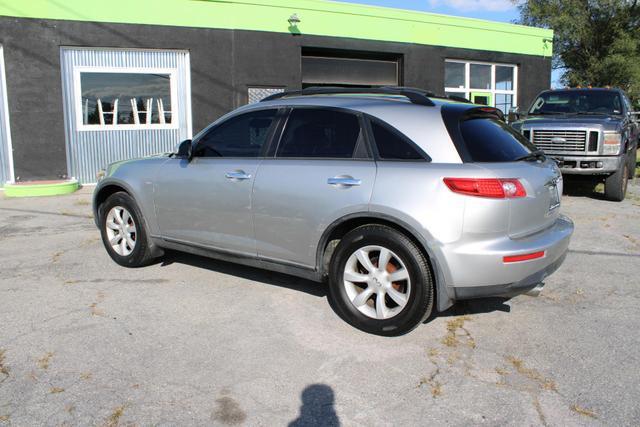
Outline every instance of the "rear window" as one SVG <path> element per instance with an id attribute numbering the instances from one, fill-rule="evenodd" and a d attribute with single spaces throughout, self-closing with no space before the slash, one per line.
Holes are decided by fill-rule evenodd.
<path id="1" fill-rule="evenodd" d="M 496 119 L 484 117 L 466 119 L 460 123 L 460 129 L 463 139 L 472 161 L 477 162 L 505 162 L 514 161 L 518 158 L 526 155 L 535 150 L 535 146 L 528 141 L 521 135 L 504 123 Z"/>

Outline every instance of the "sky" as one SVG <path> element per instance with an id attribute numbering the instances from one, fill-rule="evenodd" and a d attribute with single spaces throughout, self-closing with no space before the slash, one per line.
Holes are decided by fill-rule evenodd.
<path id="1" fill-rule="evenodd" d="M 352 3 L 357 3 L 414 10 L 484 19 L 506 22 L 512 22 L 518 18 L 519 14 L 516 6 L 509 0 L 399 0 L 343 0 Z"/>
<path id="2" fill-rule="evenodd" d="M 450 15 L 469 17 L 510 23 L 516 21 L 519 16 L 517 7 L 511 0 L 394 0 L 338 0 L 352 3 L 356 3 L 415 10 Z M 559 86 L 559 73 L 555 71 L 552 75 L 552 86 Z"/>

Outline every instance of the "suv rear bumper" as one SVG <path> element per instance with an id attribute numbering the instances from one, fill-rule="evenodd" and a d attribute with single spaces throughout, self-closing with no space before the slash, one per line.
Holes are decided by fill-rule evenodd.
<path id="1" fill-rule="evenodd" d="M 467 299 L 494 296 L 504 296 L 509 297 L 528 292 L 537 286 L 548 276 L 558 269 L 564 260 L 574 228 L 572 221 L 567 217 L 560 215 L 552 226 L 533 235 L 518 239 L 505 237 L 485 242 L 474 242 L 447 249 L 444 254 L 451 274 L 451 288 L 455 299 Z M 529 254 L 544 251 L 544 257 L 519 262 L 505 263 L 503 257 L 508 256 Z"/>
<path id="2" fill-rule="evenodd" d="M 504 285 L 495 285 L 468 287 L 457 287 L 453 289 L 457 300 L 461 300 L 490 297 L 504 297 L 509 298 L 529 292 L 536 288 L 544 285 L 543 280 L 557 270 L 565 260 L 566 256 L 566 250 L 559 258 L 541 270 L 536 272 L 520 281 Z"/>
<path id="3" fill-rule="evenodd" d="M 548 154 L 548 156 L 560 162 L 559 166 L 562 173 L 565 174 L 586 175 L 609 174 L 615 172 L 619 169 L 620 165 L 625 156 L 578 156 L 555 154 Z"/>

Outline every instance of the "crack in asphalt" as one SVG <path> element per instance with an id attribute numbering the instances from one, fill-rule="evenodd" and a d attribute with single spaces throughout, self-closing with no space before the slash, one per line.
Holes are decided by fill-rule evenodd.
<path id="1" fill-rule="evenodd" d="M 571 249 L 567 252 L 572 253 L 590 255 L 599 256 L 597 255 L 603 256 L 607 256 L 628 257 L 640 257 L 640 253 L 628 253 L 612 252 L 600 251 L 578 250 L 573 250 Z"/>

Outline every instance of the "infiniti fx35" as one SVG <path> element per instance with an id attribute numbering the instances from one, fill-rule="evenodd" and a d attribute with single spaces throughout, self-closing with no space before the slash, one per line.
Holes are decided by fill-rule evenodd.
<path id="1" fill-rule="evenodd" d="M 543 280 L 563 263 L 574 224 L 560 213 L 562 179 L 556 164 L 503 122 L 500 110 L 437 97 L 422 91 L 405 88 L 378 89 L 319 89 L 284 93 L 230 112 L 181 145 L 175 153 L 113 163 L 106 169 L 94 192 L 94 214 L 107 252 L 120 266 L 135 267 L 149 264 L 167 248 L 276 271 L 327 283 L 335 311 L 346 321 L 363 331 L 383 335 L 400 335 L 421 324 L 434 310 L 443 311 L 458 300 L 540 291 Z"/>

